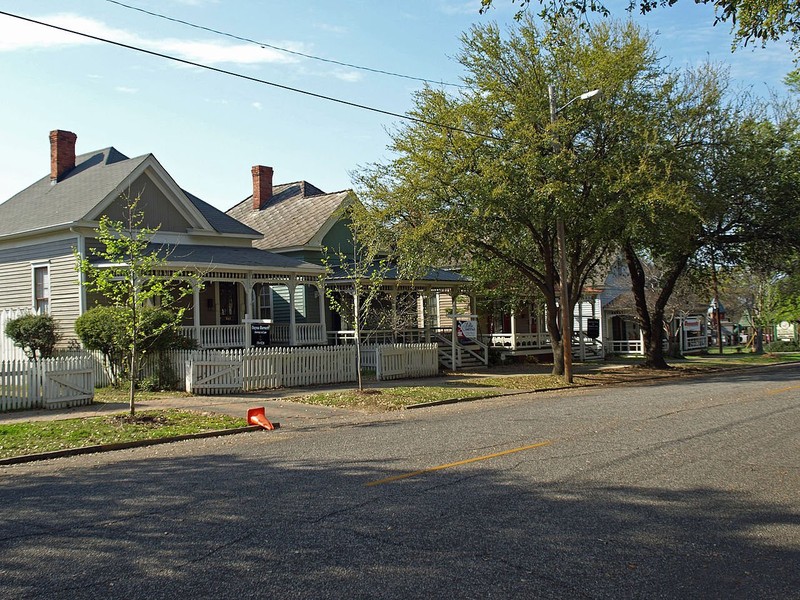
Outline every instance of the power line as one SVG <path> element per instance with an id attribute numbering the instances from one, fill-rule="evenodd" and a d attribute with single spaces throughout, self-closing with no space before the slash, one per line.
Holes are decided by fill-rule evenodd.
<path id="1" fill-rule="evenodd" d="M 462 84 L 443 82 L 415 76 L 407 75 L 385 70 L 368 67 L 320 57 L 296 51 L 215 29 L 134 6 L 115 0 L 105 0 L 108 2 L 127 9 L 137 11 L 158 18 L 166 20 L 233 39 L 257 45 L 263 48 L 268 48 L 282 52 L 310 59 L 355 69 L 432 84 L 463 88 L 469 87 Z"/>
<path id="2" fill-rule="evenodd" d="M 292 92 L 340 104 L 426 125 L 437 127 L 474 136 L 497 141 L 504 141 L 500 137 L 476 132 L 408 115 L 393 112 L 293 87 L 246 75 L 154 51 L 63 27 L 0 10 L 0 14 L 53 29 L 138 52 L 199 68 Z"/>

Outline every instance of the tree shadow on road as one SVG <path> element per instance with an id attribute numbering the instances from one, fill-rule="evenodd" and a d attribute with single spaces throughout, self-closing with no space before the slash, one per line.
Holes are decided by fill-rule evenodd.
<path id="1" fill-rule="evenodd" d="M 468 597 L 538 598 L 792 598 L 800 587 L 799 513 L 784 506 L 709 487 L 677 490 L 564 482 L 534 484 L 517 479 L 513 463 L 505 472 L 479 466 L 429 473 L 379 485 L 365 485 L 403 472 L 387 472 L 385 465 L 365 459 L 351 462 L 271 459 L 268 445 L 236 446 L 233 451 L 222 441 L 214 453 L 174 457 L 169 449 L 143 460 L 134 452 L 19 467 L 0 473 L 0 567 L 5 597 L 68 598 L 176 598 L 187 597 L 374 598 Z"/>

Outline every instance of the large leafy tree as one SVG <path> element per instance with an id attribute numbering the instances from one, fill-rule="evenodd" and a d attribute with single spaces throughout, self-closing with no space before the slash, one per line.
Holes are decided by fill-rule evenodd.
<path id="1" fill-rule="evenodd" d="M 795 246 L 798 203 L 796 168 L 796 121 L 790 115 L 772 119 L 762 107 L 745 98 L 731 98 L 727 93 L 727 73 L 710 65 L 686 74 L 667 94 L 651 136 L 653 143 L 644 150 L 656 158 L 654 177 L 642 194 L 632 193 L 621 243 L 631 276 L 639 319 L 643 329 L 647 365 L 660 368 L 666 367 L 662 351 L 664 311 L 677 281 L 689 266 L 709 272 L 708 281 L 716 281 L 718 267 L 736 264 L 747 256 Z M 647 301 L 645 263 L 656 263 L 660 268 L 659 292 Z"/>
<path id="2" fill-rule="evenodd" d="M 734 45 L 746 45 L 752 42 L 765 44 L 787 36 L 795 51 L 800 52 L 800 5 L 791 0 L 692 0 L 697 4 L 713 5 L 715 12 L 714 24 L 723 23 L 731 23 Z M 539 16 L 550 20 L 561 18 L 566 15 L 579 19 L 591 11 L 608 17 L 610 12 L 605 3 L 598 0 L 518 0 L 510 0 L 517 3 L 520 8 L 519 18 L 530 4 L 540 5 Z M 628 0 L 628 11 L 637 10 L 642 13 L 647 13 L 659 7 L 671 7 L 678 3 L 678 0 Z M 481 0 L 481 12 L 484 12 L 494 4 L 494 0 Z"/>
<path id="3" fill-rule="evenodd" d="M 610 254 L 621 217 L 619 197 L 627 185 L 638 185 L 643 167 L 630 132 L 651 103 L 650 97 L 664 84 L 664 76 L 649 38 L 632 24 L 605 23 L 587 32 L 570 20 L 560 21 L 554 31 L 542 31 L 526 18 L 505 37 L 495 25 L 477 26 L 463 36 L 459 60 L 466 69 L 468 90 L 454 95 L 428 88 L 416 94 L 412 124 L 401 126 L 393 135 L 394 160 L 365 168 L 355 175 L 370 210 L 365 227 L 387 228 L 391 239 L 382 243 L 396 250 L 401 267 L 412 274 L 426 264 L 457 264 L 481 286 L 494 289 L 498 281 L 516 281 L 516 287 L 539 292 L 545 303 L 554 360 L 554 374 L 563 374 L 561 327 L 557 299 L 561 285 L 567 285 L 570 312 L 594 268 Z M 555 84 L 557 106 L 563 106 L 588 89 L 602 88 L 602 98 L 569 104 L 551 121 L 547 85 Z M 566 223 L 566 274 L 562 282 L 556 240 L 556 218 Z"/>

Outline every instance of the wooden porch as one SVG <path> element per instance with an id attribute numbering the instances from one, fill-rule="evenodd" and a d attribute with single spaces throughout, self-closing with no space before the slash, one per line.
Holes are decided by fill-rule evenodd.
<path id="1" fill-rule="evenodd" d="M 310 276 L 261 273 L 213 272 L 205 277 L 202 285 L 193 286 L 192 296 L 185 299 L 185 315 L 181 332 L 187 337 L 195 340 L 201 349 L 222 349 L 243 348 L 248 345 L 248 323 L 253 320 L 270 321 L 270 346 L 296 346 L 327 345 L 324 292 L 318 278 Z"/>

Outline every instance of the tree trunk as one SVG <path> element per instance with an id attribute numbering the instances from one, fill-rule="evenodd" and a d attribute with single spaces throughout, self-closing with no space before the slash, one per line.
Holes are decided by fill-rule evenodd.
<path id="1" fill-rule="evenodd" d="M 624 244 L 624 251 L 631 278 L 637 313 L 642 330 L 643 338 L 644 361 L 643 366 L 658 369 L 666 369 L 670 368 L 664 357 L 662 342 L 664 330 L 663 320 L 665 307 L 679 277 L 685 268 L 688 260 L 688 255 L 681 256 L 672 264 L 664 279 L 662 287 L 656 300 L 654 309 L 651 314 L 647 303 L 646 290 L 646 278 L 644 269 L 631 243 Z"/>
<path id="2" fill-rule="evenodd" d="M 663 350 L 663 326 L 661 326 L 664 318 L 658 318 L 654 315 L 651 327 L 649 331 L 644 331 L 644 345 L 645 359 L 643 365 L 644 367 L 658 369 L 669 369 L 670 367 L 665 360 Z"/>
<path id="3" fill-rule="evenodd" d="M 554 298 L 556 294 L 553 294 L 553 298 L 546 298 L 547 312 L 547 325 L 550 336 L 550 343 L 553 354 L 553 367 L 551 375 L 556 376 L 564 376 L 564 361 L 562 339 L 562 332 L 558 317 L 559 312 Z"/>

